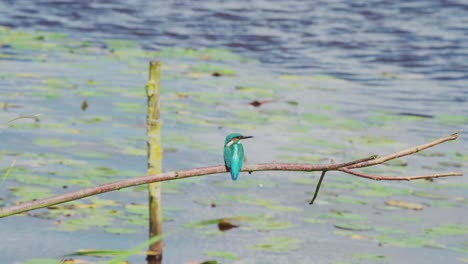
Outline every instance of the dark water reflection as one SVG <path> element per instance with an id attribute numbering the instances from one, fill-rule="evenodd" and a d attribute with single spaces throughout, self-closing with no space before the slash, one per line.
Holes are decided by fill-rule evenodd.
<path id="1" fill-rule="evenodd" d="M 432 79 L 445 82 L 467 79 L 468 58 L 467 49 L 468 4 L 463 1 L 264 1 L 241 1 L 231 2 L 209 1 L 198 2 L 158 1 L 30 1 L 20 0 L 0 2 L 0 24 L 11 27 L 32 28 L 72 33 L 78 37 L 91 39 L 124 37 L 135 40 L 145 47 L 159 49 L 163 47 L 223 47 L 257 59 L 278 71 L 333 74 L 343 78 L 354 79 L 364 82 L 369 78 L 366 69 L 384 69 L 390 67 L 397 71 L 421 74 Z"/>

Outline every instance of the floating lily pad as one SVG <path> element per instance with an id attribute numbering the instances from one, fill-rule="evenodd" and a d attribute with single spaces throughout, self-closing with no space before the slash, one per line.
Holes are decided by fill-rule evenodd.
<path id="1" fill-rule="evenodd" d="M 468 224 L 444 224 L 431 228 L 425 229 L 425 234 L 429 235 L 431 237 L 437 237 L 446 235 L 449 236 L 453 236 L 464 235 L 468 234 Z"/>
<path id="2" fill-rule="evenodd" d="M 467 125 L 468 123 L 468 117 L 465 115 L 456 115 L 453 114 L 449 115 L 440 115 L 436 116 L 436 121 L 437 119 L 440 123 L 450 125 Z"/>
<path id="3" fill-rule="evenodd" d="M 20 197 L 21 202 L 22 201 L 28 201 L 36 199 L 40 199 L 52 196 L 53 194 L 48 188 L 32 186 L 23 186 L 21 187 L 10 187 L 9 190 L 16 196 Z"/>
<path id="4" fill-rule="evenodd" d="M 216 73 L 222 75 L 234 75 L 234 71 L 231 69 L 229 69 L 219 65 L 209 64 L 194 64 L 193 66 L 192 64 L 191 70 L 195 73 L 207 73 L 212 74 Z"/>
<path id="5" fill-rule="evenodd" d="M 239 256 L 233 253 L 224 251 L 207 251 L 203 253 L 208 256 L 213 257 L 221 258 L 229 260 L 239 260 L 240 258 Z"/>
<path id="6" fill-rule="evenodd" d="M 114 103 L 114 104 L 117 109 L 124 112 L 137 113 L 145 113 L 147 108 L 146 104 L 138 103 L 118 102 Z"/>
<path id="7" fill-rule="evenodd" d="M 356 214 L 354 214 L 349 212 L 341 211 L 333 211 L 327 215 L 331 218 L 339 219 L 354 220 L 364 220 L 368 218 L 362 215 Z"/>
<path id="8" fill-rule="evenodd" d="M 248 230 L 266 231 L 287 229 L 293 227 L 294 225 L 289 222 L 283 221 L 275 220 L 270 217 L 259 217 L 257 218 L 251 218 L 246 221 L 249 223 L 249 226 L 245 228 Z"/>
<path id="9" fill-rule="evenodd" d="M 423 220 L 421 218 L 408 216 L 392 215 L 392 219 L 402 222 L 407 222 L 409 223 L 414 222 L 412 223 L 422 222 Z"/>
<path id="10" fill-rule="evenodd" d="M 61 261 L 63 260 L 50 259 L 44 258 L 40 258 L 42 259 L 31 259 L 21 262 L 21 264 L 60 264 L 65 263 Z"/>
<path id="11" fill-rule="evenodd" d="M 395 141 L 389 138 L 375 136 L 371 136 L 365 135 L 363 136 L 358 136 L 348 137 L 347 140 L 348 142 L 357 144 L 361 145 L 376 146 L 383 146 L 393 144 L 395 144 Z"/>
<path id="12" fill-rule="evenodd" d="M 334 226 L 339 229 L 357 231 L 365 231 L 372 230 L 373 228 L 369 223 L 353 222 L 337 222 L 339 223 L 335 223 Z"/>
<path id="13" fill-rule="evenodd" d="M 109 215 L 99 214 L 95 212 L 93 214 L 89 214 L 83 217 L 78 218 L 67 219 L 66 221 L 62 221 L 57 227 L 57 230 L 64 231 L 89 230 L 88 229 L 99 227 L 108 227 L 112 226 L 113 221 L 113 217 Z"/>
<path id="14" fill-rule="evenodd" d="M 269 237 L 264 240 L 264 242 L 256 243 L 249 246 L 251 248 L 257 250 L 265 251 L 282 252 L 286 252 L 293 251 L 299 249 L 302 243 L 302 241 L 298 239 L 291 238 L 282 236 L 277 236 L 279 237 Z"/>
<path id="15" fill-rule="evenodd" d="M 368 260 L 380 261 L 385 259 L 385 256 L 381 255 L 366 253 L 354 253 L 350 254 L 351 258 L 355 259 Z"/>
<path id="16" fill-rule="evenodd" d="M 39 146 L 54 147 L 59 148 L 68 147 L 72 147 L 76 145 L 77 145 L 77 143 L 72 141 L 67 141 L 55 138 L 40 138 L 33 140 L 33 142 L 34 144 Z"/>
<path id="17" fill-rule="evenodd" d="M 380 243 L 385 244 L 396 246 L 407 247 L 424 247 L 439 248 L 443 248 L 445 247 L 433 239 L 420 236 L 414 236 L 406 235 L 408 236 L 398 235 L 394 236 L 382 235 L 375 235 L 377 236 L 373 236 L 373 238 L 378 240 Z"/>
<path id="18" fill-rule="evenodd" d="M 366 200 L 360 199 L 353 197 L 341 195 L 339 195 L 332 200 L 337 203 L 350 204 L 359 204 L 364 205 L 368 203 Z"/>
<path id="19" fill-rule="evenodd" d="M 136 233 L 137 231 L 133 229 L 128 228 L 116 227 L 113 227 L 109 228 L 105 228 L 104 231 L 108 232 L 106 233 L 117 234 L 129 234 Z"/>

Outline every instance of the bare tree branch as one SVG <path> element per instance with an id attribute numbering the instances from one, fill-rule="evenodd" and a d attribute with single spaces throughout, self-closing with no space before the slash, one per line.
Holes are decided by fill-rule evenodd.
<path id="1" fill-rule="evenodd" d="M 367 167 L 383 163 L 387 161 L 395 159 L 404 156 L 410 155 L 421 151 L 425 149 L 430 148 L 437 145 L 448 141 L 455 140 L 459 137 L 459 131 L 448 136 L 437 139 L 431 142 L 414 147 L 410 148 L 397 152 L 381 157 L 368 161 L 353 165 L 354 166 L 347 166 L 347 169 L 351 169 L 358 168 Z"/>
<path id="2" fill-rule="evenodd" d="M 323 165 L 282 163 L 247 164 L 241 170 L 250 173 L 254 171 L 301 171 L 305 172 L 316 171 L 322 171 L 322 180 L 326 171 L 339 171 L 360 177 L 377 180 L 405 180 L 426 179 L 451 176 L 462 176 L 461 172 L 453 172 L 429 175 L 398 177 L 389 177 L 369 175 L 354 171 L 351 169 L 373 166 L 378 164 L 423 150 L 448 141 L 457 139 L 458 132 L 449 136 L 441 138 L 429 143 L 411 148 L 382 157 L 378 158 L 374 155 L 366 158 L 344 163 Z M 0 208 L 0 218 L 29 211 L 79 199 L 103 193 L 139 185 L 157 182 L 181 179 L 191 177 L 228 172 L 224 165 L 213 166 L 179 171 L 169 172 L 114 182 L 94 187 L 79 190 L 39 200 L 31 201 L 16 205 Z M 320 186 L 317 186 L 315 199 Z"/>
<path id="3" fill-rule="evenodd" d="M 407 176 L 380 176 L 367 174 L 350 170 L 346 168 L 339 168 L 338 170 L 349 174 L 364 178 L 371 179 L 379 181 L 381 180 L 390 181 L 408 181 L 420 179 L 428 179 L 445 177 L 452 176 L 463 176 L 463 174 L 459 172 L 453 172 L 434 174 L 425 175 Z"/>

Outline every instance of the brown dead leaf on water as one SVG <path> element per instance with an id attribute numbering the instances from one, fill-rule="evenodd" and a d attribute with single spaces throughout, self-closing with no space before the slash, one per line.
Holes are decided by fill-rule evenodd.
<path id="1" fill-rule="evenodd" d="M 403 208 L 403 209 L 418 210 L 423 210 L 423 206 L 420 204 L 408 202 L 396 200 L 389 200 L 385 201 L 385 204 L 389 206 Z"/>

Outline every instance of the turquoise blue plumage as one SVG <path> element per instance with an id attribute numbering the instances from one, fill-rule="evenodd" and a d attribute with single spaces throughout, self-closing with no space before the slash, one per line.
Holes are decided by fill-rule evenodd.
<path id="1" fill-rule="evenodd" d="M 227 136 L 225 140 L 224 147 L 224 159 L 226 167 L 229 169 L 231 176 L 232 180 L 237 180 L 240 171 L 243 165 L 244 157 L 244 150 L 240 140 L 250 138 L 253 136 L 243 136 L 238 133 L 232 133 Z"/>

